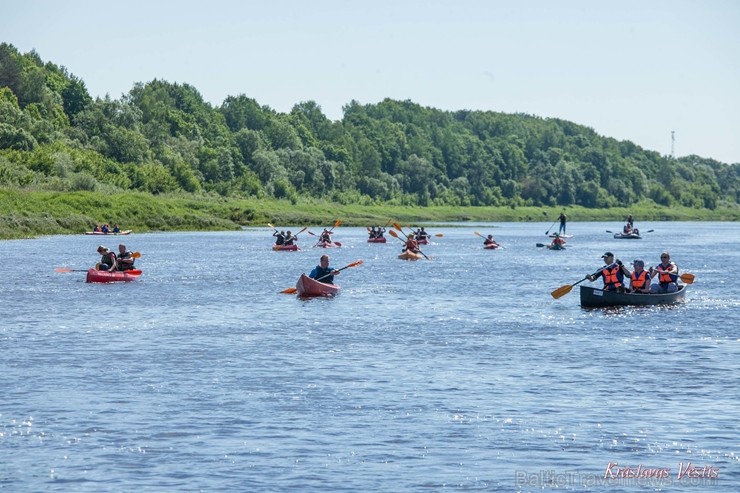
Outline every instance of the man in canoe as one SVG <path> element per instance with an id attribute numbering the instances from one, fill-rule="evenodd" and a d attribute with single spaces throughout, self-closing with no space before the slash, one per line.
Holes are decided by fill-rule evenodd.
<path id="1" fill-rule="evenodd" d="M 624 264 L 621 268 L 624 275 L 630 279 L 630 286 L 629 291 L 630 293 L 649 294 L 651 289 L 651 276 L 649 272 L 644 269 L 644 261 L 641 259 L 635 259 L 632 264 L 634 268 L 634 272 L 630 272 Z"/>
<path id="2" fill-rule="evenodd" d="M 285 232 L 283 231 L 278 232 L 276 229 L 273 234 L 274 237 L 276 237 L 275 244 L 278 245 L 283 245 L 285 240 Z"/>
<path id="3" fill-rule="evenodd" d="M 135 259 L 133 256 L 133 252 L 128 251 L 125 244 L 119 244 L 119 253 L 117 257 L 117 270 L 121 271 L 132 270 L 134 269 L 134 265 Z"/>
<path id="4" fill-rule="evenodd" d="M 116 270 L 117 262 L 115 253 L 108 248 L 102 245 L 97 248 L 97 252 L 101 255 L 101 259 L 96 268 L 97 270 L 110 271 Z"/>
<path id="5" fill-rule="evenodd" d="M 333 284 L 334 276 L 339 274 L 340 272 L 329 266 L 329 260 L 330 260 L 328 255 L 322 255 L 320 258 L 320 263 L 313 269 L 309 275 L 309 277 L 320 282 L 328 284 Z"/>
<path id="6" fill-rule="evenodd" d="M 650 271 L 653 281 L 651 287 L 651 293 L 670 293 L 675 292 L 679 289 L 677 284 L 678 276 L 678 268 L 675 263 L 670 260 L 670 255 L 666 250 L 660 254 L 661 263 L 656 266 L 651 268 Z"/>
<path id="7" fill-rule="evenodd" d="M 288 230 L 285 235 L 284 241 L 284 245 L 289 246 L 294 244 L 297 238 L 293 236 L 290 230 Z"/>
<path id="8" fill-rule="evenodd" d="M 602 290 L 609 291 L 618 291 L 622 292 L 625 290 L 624 285 L 624 275 L 622 271 L 622 262 L 618 258 L 615 262 L 613 252 L 606 252 L 602 257 L 605 263 L 605 265 L 598 271 L 585 277 L 590 281 L 603 277 L 604 286 Z"/>

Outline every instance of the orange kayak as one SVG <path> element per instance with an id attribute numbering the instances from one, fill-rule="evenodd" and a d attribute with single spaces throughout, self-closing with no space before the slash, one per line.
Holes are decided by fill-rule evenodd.
<path id="1" fill-rule="evenodd" d="M 398 255 L 398 258 L 404 260 L 418 260 L 423 258 L 423 255 L 420 253 L 415 253 L 408 250 Z"/>

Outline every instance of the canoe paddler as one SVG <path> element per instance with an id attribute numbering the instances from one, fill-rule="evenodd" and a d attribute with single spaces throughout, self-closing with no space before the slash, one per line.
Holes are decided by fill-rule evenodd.
<path id="1" fill-rule="evenodd" d="M 603 277 L 604 286 L 602 290 L 609 291 L 618 291 L 622 292 L 625 290 L 623 281 L 624 277 L 622 270 L 622 262 L 618 258 L 615 262 L 614 256 L 612 252 L 607 252 L 601 257 L 604 261 L 605 265 L 597 271 L 585 277 L 591 282 L 600 277 Z"/>

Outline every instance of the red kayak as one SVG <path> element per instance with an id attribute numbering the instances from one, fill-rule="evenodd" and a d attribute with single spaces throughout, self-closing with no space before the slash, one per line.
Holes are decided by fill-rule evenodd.
<path id="1" fill-rule="evenodd" d="M 272 249 L 276 251 L 298 251 L 299 249 L 298 245 L 292 244 L 294 245 L 273 245 Z"/>
<path id="2" fill-rule="evenodd" d="M 491 249 L 491 250 L 499 248 L 500 245 L 496 244 L 488 244 L 483 246 L 484 249 Z"/>
<path id="3" fill-rule="evenodd" d="M 425 245 L 429 244 L 429 239 L 427 238 L 420 238 L 422 239 L 417 239 L 417 243 L 420 245 Z"/>
<path id="4" fill-rule="evenodd" d="M 128 282 L 136 280 L 142 274 L 142 270 L 137 269 L 125 271 L 103 271 L 92 268 L 87 271 L 86 282 L 89 283 L 99 283 L 122 282 Z"/>
<path id="5" fill-rule="evenodd" d="M 370 238 L 366 241 L 369 243 L 386 243 L 386 241 L 387 241 L 385 237 L 373 237 L 375 238 Z"/>
<path id="6" fill-rule="evenodd" d="M 316 297 L 320 296 L 329 297 L 337 295 L 341 289 L 339 286 L 332 284 L 328 284 L 320 282 L 311 278 L 305 274 L 302 274 L 296 284 L 297 295 L 307 297 Z"/>

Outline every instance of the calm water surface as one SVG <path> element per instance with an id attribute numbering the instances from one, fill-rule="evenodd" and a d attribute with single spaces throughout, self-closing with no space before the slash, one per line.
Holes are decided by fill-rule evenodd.
<path id="1" fill-rule="evenodd" d="M 97 260 L 95 249 L 102 238 L 80 235 L 0 242 L 2 300 L 0 317 L 0 491 L 40 491 L 379 491 L 738 491 L 740 407 L 740 226 L 734 223 L 641 223 L 643 241 L 614 240 L 605 230 L 618 230 L 620 224 L 570 223 L 569 249 L 557 253 L 534 245 L 549 241 L 544 234 L 551 223 L 498 223 L 427 229 L 445 235 L 423 249 L 432 261 L 406 262 L 395 259 L 402 242 L 389 236 L 387 244 L 367 244 L 365 228 L 337 228 L 335 237 L 344 247 L 328 250 L 335 268 L 362 258 L 365 264 L 343 271 L 336 280 L 343 290 L 337 298 L 305 301 L 279 293 L 316 265 L 322 250 L 312 248 L 314 237 L 303 233 L 300 252 L 272 252 L 269 227 L 224 233 L 161 233 L 102 239 L 111 248 L 121 240 L 140 253 L 141 280 L 128 284 L 85 284 L 85 272 L 55 273 L 54 267 L 86 268 Z M 549 294 L 555 288 L 578 281 L 600 266 L 600 256 L 608 250 L 627 263 L 638 257 L 653 266 L 666 248 L 683 271 L 697 275 L 686 302 L 680 306 L 589 310 L 579 307 L 578 288 L 556 301 Z M 474 231 L 493 235 L 506 249 L 486 252 Z M 664 477 L 656 479 L 616 477 L 627 466 Z M 686 477 L 688 463 L 716 479 Z"/>

